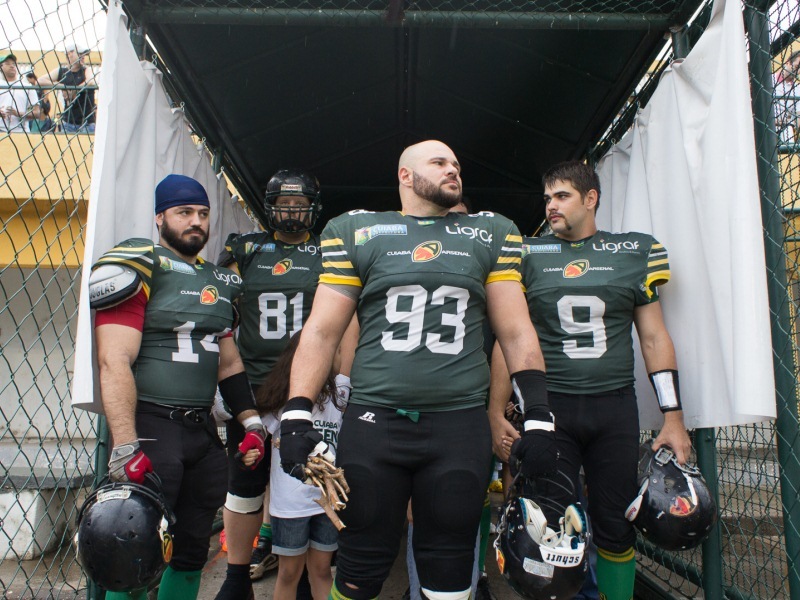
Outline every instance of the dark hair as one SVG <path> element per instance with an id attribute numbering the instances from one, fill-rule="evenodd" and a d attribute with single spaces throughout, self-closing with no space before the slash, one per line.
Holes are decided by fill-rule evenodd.
<path id="1" fill-rule="evenodd" d="M 256 406 L 261 415 L 269 413 L 277 414 L 285 405 L 288 399 L 291 368 L 302 331 L 294 335 L 280 355 L 276 363 L 265 380 L 255 394 Z M 321 409 L 329 399 L 337 409 L 342 410 L 343 408 L 336 393 L 336 386 L 333 374 L 329 374 L 314 404 Z"/>
<path id="2" fill-rule="evenodd" d="M 566 161 L 557 164 L 549 168 L 542 177 L 542 184 L 544 188 L 551 187 L 559 181 L 569 182 L 583 197 L 592 189 L 596 190 L 598 199 L 596 207 L 599 207 L 599 203 L 601 191 L 599 178 L 596 172 L 591 167 L 584 163 L 579 161 Z"/>

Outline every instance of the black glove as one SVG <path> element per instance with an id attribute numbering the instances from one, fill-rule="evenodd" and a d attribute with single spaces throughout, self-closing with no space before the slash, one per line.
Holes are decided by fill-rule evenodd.
<path id="1" fill-rule="evenodd" d="M 554 419 L 550 413 L 531 413 L 530 419 L 527 412 L 525 424 L 526 429 L 521 438 L 514 441 L 511 450 L 511 455 L 519 461 L 518 468 L 525 477 L 534 477 L 555 472 L 559 455 L 556 442 L 554 428 Z"/>
<path id="2" fill-rule="evenodd" d="M 295 397 L 288 401 L 282 414 L 280 432 L 281 433 L 279 450 L 282 468 L 288 474 L 302 481 L 306 480 L 305 468 L 310 454 L 322 439 L 322 435 L 314 429 L 311 419 L 312 401 L 304 397 Z"/>
<path id="3" fill-rule="evenodd" d="M 554 417 L 550 412 L 546 384 L 546 377 L 543 371 L 534 369 L 517 372 L 511 376 L 513 389 L 520 407 L 524 415 L 524 430 L 521 438 L 512 443 L 511 455 L 519 461 L 519 469 L 527 478 L 554 472 L 556 468 L 558 453 L 555 437 Z"/>

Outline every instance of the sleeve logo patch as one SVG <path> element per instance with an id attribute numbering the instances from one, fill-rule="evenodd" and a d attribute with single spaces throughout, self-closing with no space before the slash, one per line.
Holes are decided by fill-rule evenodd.
<path id="1" fill-rule="evenodd" d="M 561 244 L 522 244 L 523 256 L 530 254 L 560 253 L 561 253 Z"/>

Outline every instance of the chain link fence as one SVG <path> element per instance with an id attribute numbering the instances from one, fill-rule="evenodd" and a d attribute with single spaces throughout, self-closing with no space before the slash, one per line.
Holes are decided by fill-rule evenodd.
<path id="1" fill-rule="evenodd" d="M 70 409 L 70 394 L 80 271 L 93 148 L 95 74 L 99 71 L 101 38 L 104 32 L 104 10 L 98 2 L 28 2 L 11 0 L 0 4 L 0 58 L 4 59 L 0 84 L 0 334 L 0 595 L 5 598 L 76 598 L 87 585 L 70 545 L 77 506 L 93 482 L 96 424 L 91 415 Z"/>
<path id="2" fill-rule="evenodd" d="M 0 592 L 7 598 L 84 598 L 88 583 L 76 562 L 71 545 L 77 506 L 94 482 L 98 423 L 92 415 L 70 409 L 70 395 L 79 280 L 92 157 L 93 76 L 100 68 L 104 5 L 88 0 L 67 0 L 58 4 L 9 0 L 0 6 L 0 31 L 5 39 L 3 47 L 15 55 L 20 83 L 0 95 L 4 126 L 0 126 L 0 572 Z M 796 0 L 748 1 L 743 6 L 748 34 L 754 114 L 772 317 L 779 417 L 775 423 L 693 432 L 698 461 L 719 501 L 721 523 L 708 545 L 687 553 L 666 553 L 644 543 L 637 544 L 640 571 L 636 594 L 642 597 L 767 599 L 800 598 L 800 510 L 797 487 L 800 483 L 800 441 L 798 437 L 796 316 L 800 299 L 800 82 L 800 5 Z M 407 3 L 366 0 L 292 0 L 231 2 L 199 0 L 179 3 L 138 2 L 149 20 L 235 19 L 238 10 L 261 14 L 264 21 L 291 18 L 334 20 L 351 10 L 348 19 L 375 18 L 425 26 L 437 24 L 436 15 L 458 13 L 462 24 L 480 26 L 487 14 L 502 27 L 527 19 L 550 20 L 554 28 L 569 19 L 588 19 L 616 28 L 654 26 L 681 5 L 677 0 L 583 0 L 528 3 L 514 0 L 423 0 Z M 710 13 L 710 2 L 698 12 L 689 28 L 678 32 L 590 154 L 595 161 L 630 127 L 637 109 L 646 104 L 668 62 L 699 37 Z M 85 80 L 53 88 L 72 60 L 68 48 L 86 65 Z"/>

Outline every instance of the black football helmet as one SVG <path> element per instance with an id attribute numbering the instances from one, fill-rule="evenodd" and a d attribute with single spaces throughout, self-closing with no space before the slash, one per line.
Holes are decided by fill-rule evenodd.
<path id="1" fill-rule="evenodd" d="M 172 556 L 172 538 L 169 530 L 176 520 L 162 495 L 158 478 L 148 473 L 148 486 L 131 483 L 110 483 L 101 486 L 89 495 L 79 511 L 75 539 L 78 561 L 91 579 L 106 591 L 127 592 L 146 587 L 157 580 L 161 575 Z"/>
<path id="2" fill-rule="evenodd" d="M 664 447 L 652 451 L 652 438 L 640 446 L 638 472 L 639 494 L 626 511 L 626 516 L 647 540 L 660 548 L 670 551 L 685 550 L 697 547 L 709 534 L 717 519 L 717 507 L 699 470 L 693 464 L 680 465 L 671 449 Z"/>
<path id="3" fill-rule="evenodd" d="M 275 230 L 287 233 L 297 233 L 311 230 L 314 226 L 322 208 L 320 187 L 317 178 L 306 171 L 299 169 L 284 169 L 274 174 L 267 184 L 265 200 L 265 208 L 268 218 L 268 226 Z M 308 207 L 279 207 L 275 205 L 277 198 L 282 196 L 299 196 L 307 198 L 310 203 Z"/>
<path id="4" fill-rule="evenodd" d="M 573 598 L 580 590 L 585 580 L 588 566 L 585 550 L 588 542 L 587 521 L 583 510 L 579 504 L 572 504 L 566 507 L 559 519 L 558 530 L 549 527 L 541 506 L 528 486 L 518 486 L 520 494 L 508 500 L 502 510 L 495 546 L 498 568 L 510 585 L 519 595 L 532 600 L 565 600 Z"/>

